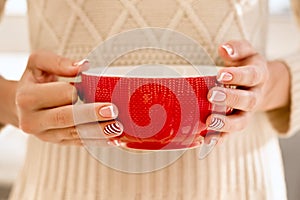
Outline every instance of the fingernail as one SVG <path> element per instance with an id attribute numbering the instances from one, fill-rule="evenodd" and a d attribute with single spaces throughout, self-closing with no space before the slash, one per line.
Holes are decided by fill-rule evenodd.
<path id="1" fill-rule="evenodd" d="M 231 81 L 233 79 L 233 75 L 232 74 L 227 72 L 224 72 L 220 74 L 217 80 L 220 82 L 223 81 Z"/>
<path id="2" fill-rule="evenodd" d="M 118 111 L 117 107 L 113 105 L 108 105 L 110 106 L 105 106 L 100 108 L 99 113 L 102 117 L 107 118 L 114 118 L 118 116 Z"/>
<path id="3" fill-rule="evenodd" d="M 210 124 L 209 124 L 208 128 L 214 130 L 219 130 L 223 128 L 225 124 L 222 119 L 215 117 L 213 117 Z"/>
<path id="4" fill-rule="evenodd" d="M 84 59 L 78 62 L 76 62 L 72 65 L 75 66 L 79 66 L 83 67 L 88 68 L 90 67 L 90 63 L 88 59 Z"/>
<path id="5" fill-rule="evenodd" d="M 207 144 L 208 143 L 203 143 L 201 146 L 199 154 L 199 159 L 204 159 L 213 149 L 217 143 L 218 139 L 216 137 L 212 137 L 209 143 Z"/>
<path id="6" fill-rule="evenodd" d="M 212 90 L 211 98 L 210 96 L 209 101 L 214 102 L 224 102 L 226 99 L 226 94 L 223 92 L 214 90 L 213 92 Z"/>
<path id="7" fill-rule="evenodd" d="M 104 133 L 107 135 L 119 135 L 123 132 L 124 128 L 123 127 L 119 122 L 114 122 L 116 123 L 109 124 L 104 127 Z"/>
<path id="8" fill-rule="evenodd" d="M 222 48 L 226 51 L 229 56 L 233 56 L 235 52 L 234 51 L 231 45 L 227 44 L 223 45 L 222 44 Z"/>

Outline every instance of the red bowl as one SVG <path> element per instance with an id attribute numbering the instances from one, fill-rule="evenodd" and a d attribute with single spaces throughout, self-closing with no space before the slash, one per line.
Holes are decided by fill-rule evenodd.
<path id="1" fill-rule="evenodd" d="M 216 77 L 217 71 L 216 67 L 208 66 L 200 66 L 197 68 L 190 66 L 174 66 L 165 68 L 161 66 L 152 66 L 134 67 L 125 67 L 95 68 L 81 74 L 81 83 L 75 84 L 83 101 L 87 103 L 98 102 L 112 102 L 118 107 L 119 113 L 117 120 L 123 124 L 124 132 L 118 137 L 111 139 L 111 142 L 116 145 L 132 149 L 153 150 L 163 150 L 193 148 L 199 146 L 202 138 L 206 135 L 207 131 L 206 126 L 206 118 L 213 112 L 225 113 L 226 108 L 217 108 L 210 103 L 207 99 L 207 94 L 209 89 L 217 85 Z"/>

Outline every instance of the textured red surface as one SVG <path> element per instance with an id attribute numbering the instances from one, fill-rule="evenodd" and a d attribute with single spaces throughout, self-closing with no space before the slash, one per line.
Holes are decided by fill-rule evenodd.
<path id="1" fill-rule="evenodd" d="M 185 78 L 141 78 L 99 77 L 86 75 L 82 74 L 82 84 L 77 86 L 84 101 L 88 103 L 93 102 L 112 102 L 118 107 L 119 111 L 118 121 L 122 123 L 124 127 L 124 133 L 113 142 L 129 148 L 154 150 L 167 149 L 174 149 L 185 148 L 199 145 L 199 141 L 200 135 L 204 136 L 206 134 L 205 125 L 205 121 L 212 111 L 212 106 L 207 99 L 208 90 L 216 85 L 216 76 Z"/>

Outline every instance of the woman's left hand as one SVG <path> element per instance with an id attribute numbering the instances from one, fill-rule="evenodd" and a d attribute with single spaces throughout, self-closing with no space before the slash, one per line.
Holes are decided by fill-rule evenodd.
<path id="1" fill-rule="evenodd" d="M 214 104 L 225 105 L 234 109 L 235 111 L 233 114 L 225 116 L 223 115 L 213 114 L 207 118 L 207 125 L 209 129 L 218 131 L 224 133 L 236 132 L 244 130 L 246 128 L 253 113 L 257 111 L 265 111 L 281 107 L 286 105 L 289 99 L 289 73 L 285 64 L 279 61 L 267 62 L 263 56 L 256 52 L 249 42 L 242 40 L 244 41 L 231 41 L 219 47 L 219 54 L 224 62 L 226 67 L 220 70 L 217 77 L 220 83 L 239 86 L 237 89 L 224 88 L 220 87 L 215 87 L 210 90 L 208 96 L 209 101 Z"/>

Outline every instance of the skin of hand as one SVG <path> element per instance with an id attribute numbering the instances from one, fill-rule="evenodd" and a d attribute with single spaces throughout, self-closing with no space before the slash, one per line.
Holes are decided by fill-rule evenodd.
<path id="1" fill-rule="evenodd" d="M 74 86 L 69 83 L 57 81 L 57 76 L 68 77 L 74 77 L 89 67 L 87 59 L 82 62 L 74 62 L 68 59 L 49 52 L 41 51 L 32 54 L 29 58 L 26 69 L 21 79 L 16 86 L 15 101 L 15 109 L 18 120 L 18 126 L 25 132 L 33 135 L 43 141 L 65 145 L 83 145 L 83 139 L 92 140 L 94 144 L 107 145 L 107 138 L 118 136 L 122 133 L 122 127 L 118 122 L 114 120 L 118 114 L 117 108 L 111 103 L 98 103 L 74 105 L 78 99 L 77 92 Z M 91 138 L 81 138 L 78 133 L 78 130 L 89 130 L 92 134 Z M 118 126 L 119 129 L 113 133 L 109 132 L 107 127 Z M 81 116 L 75 120 L 76 115 Z M 77 114 L 73 113 L 75 109 Z"/>
<path id="2" fill-rule="evenodd" d="M 214 130 L 222 132 L 222 136 L 227 133 L 242 131 L 246 128 L 253 114 L 258 111 L 267 111 L 283 107 L 289 105 L 290 91 L 290 76 L 288 68 L 283 62 L 275 61 L 267 62 L 262 55 L 256 52 L 249 42 L 243 40 L 241 41 L 230 41 L 224 44 L 219 47 L 219 54 L 226 66 L 220 70 L 217 77 L 218 81 L 224 84 L 236 85 L 238 89 L 215 87 L 210 90 L 208 94 L 209 101 L 214 104 L 225 105 L 235 109 L 235 112 L 227 116 L 215 114 L 210 115 L 207 120 L 208 129 Z"/>

